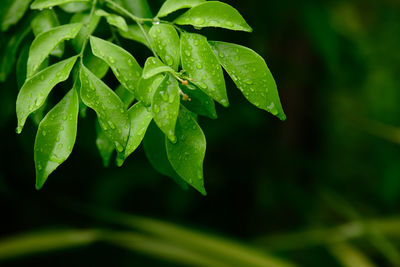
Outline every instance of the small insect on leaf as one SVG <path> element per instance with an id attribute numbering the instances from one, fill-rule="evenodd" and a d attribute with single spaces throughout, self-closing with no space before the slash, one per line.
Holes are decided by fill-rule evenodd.
<path id="1" fill-rule="evenodd" d="M 68 158 L 71 153 L 76 140 L 77 128 L 77 123 L 79 108 L 79 104 L 78 95 L 75 89 L 72 89 L 43 119 L 39 125 L 36 137 L 34 153 L 36 172 L 36 188 L 39 189 L 43 186 L 49 175 L 61 164 Z"/>
<path id="2" fill-rule="evenodd" d="M 176 24 L 183 25 L 192 25 L 198 28 L 207 27 L 217 27 L 224 28 L 232 30 L 241 31 L 252 32 L 252 29 L 246 22 L 237 10 L 231 6 L 227 4 L 217 1 L 209 1 L 196 6 L 192 8 L 188 11 L 179 17 L 174 21 Z"/>
<path id="3" fill-rule="evenodd" d="M 173 143 L 166 139 L 166 145 L 168 158 L 173 168 L 180 177 L 197 190 L 204 195 L 207 195 L 204 186 L 203 169 L 203 165 L 206 149 L 206 139 L 200 127 L 190 112 L 185 107 L 181 106 L 177 122 L 176 129 L 177 142 Z"/>
<path id="4" fill-rule="evenodd" d="M 23 127 L 28 116 L 33 112 L 37 110 L 42 106 L 50 92 L 56 84 L 66 80 L 69 76 L 72 69 L 76 61 L 77 57 L 76 56 L 55 64 L 49 67 L 38 73 L 31 78 L 27 80 L 21 89 L 19 93 L 17 98 L 16 109 L 18 121 L 17 133 L 21 133 Z"/>

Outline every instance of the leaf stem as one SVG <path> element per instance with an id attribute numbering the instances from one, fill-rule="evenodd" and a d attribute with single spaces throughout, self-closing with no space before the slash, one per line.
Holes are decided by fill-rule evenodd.
<path id="1" fill-rule="evenodd" d="M 89 16 L 88 22 L 85 25 L 86 28 L 91 22 L 95 9 L 98 0 L 93 0 L 91 10 Z M 87 45 L 89 38 L 89 34 L 85 39 L 80 52 L 79 55 L 82 65 L 83 63 L 83 55 Z"/>

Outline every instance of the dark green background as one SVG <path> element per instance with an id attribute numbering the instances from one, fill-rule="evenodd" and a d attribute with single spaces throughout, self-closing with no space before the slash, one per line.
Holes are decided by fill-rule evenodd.
<path id="1" fill-rule="evenodd" d="M 101 227 L 105 224 L 80 212 L 79 203 L 91 205 L 102 208 L 153 217 L 239 240 L 259 247 L 301 266 L 341 266 L 325 245 L 308 246 L 304 238 L 290 239 L 279 248 L 279 242 L 271 242 L 268 236 L 336 226 L 353 220 L 386 219 L 399 215 L 400 179 L 400 107 L 400 2 L 396 0 L 312 1 L 262 1 L 258 0 L 226 1 L 239 10 L 254 30 L 252 34 L 210 29 L 200 31 L 213 40 L 221 40 L 241 44 L 252 48 L 263 56 L 275 78 L 288 119 L 284 123 L 249 104 L 226 75 L 231 108 L 225 109 L 218 105 L 218 120 L 200 119 L 208 144 L 204 169 L 208 196 L 204 197 L 193 190 L 183 191 L 172 180 L 157 173 L 147 161 L 141 148 L 129 158 L 125 167 L 104 168 L 95 146 L 94 115 L 91 111 L 86 119 L 80 119 L 77 144 L 70 158 L 52 175 L 41 191 L 35 191 L 34 184 L 33 146 L 36 127 L 30 121 L 21 136 L 16 134 L 15 102 L 18 90 L 14 71 L 5 83 L 0 83 L 0 135 L 1 141 L 0 178 L 1 238 L 34 230 L 68 227 L 82 228 Z M 82 249 L 53 253 L 7 261 L 1 266 L 29 266 L 34 263 L 43 266 L 131 266 L 168 265 L 161 261 L 101 244 Z M 400 241 L 391 235 L 387 236 L 377 231 L 378 238 L 361 238 L 351 241 L 378 266 L 393 266 L 400 263 L 399 257 Z M 141 64 L 150 53 L 141 46 L 129 41 L 124 43 Z M 162 1 L 149 1 L 155 14 Z M 108 34 L 100 30 L 99 35 Z"/>

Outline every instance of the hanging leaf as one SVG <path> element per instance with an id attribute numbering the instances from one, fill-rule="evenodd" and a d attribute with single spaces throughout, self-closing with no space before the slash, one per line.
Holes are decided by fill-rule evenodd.
<path id="1" fill-rule="evenodd" d="M 142 73 L 142 69 L 141 68 L 134 57 L 130 53 L 123 49 L 109 42 L 93 36 L 91 36 L 90 41 L 92 49 L 93 54 L 98 57 L 105 61 L 111 68 L 115 75 L 122 85 L 133 93 L 138 83 Z"/>
<path id="2" fill-rule="evenodd" d="M 180 64 L 180 52 L 179 54 L 180 46 L 180 41 L 179 36 L 176 30 L 172 25 L 166 24 L 156 24 L 150 29 L 149 34 L 151 38 L 153 47 L 154 47 L 156 52 L 164 62 L 166 64 L 177 72 Z"/>
<path id="3" fill-rule="evenodd" d="M 154 123 L 151 123 L 146 133 L 145 137 L 143 141 L 143 145 L 146 156 L 154 168 L 160 173 L 171 178 L 184 189 L 187 190 L 188 186 L 186 182 L 182 180 L 172 167 L 168 159 L 166 149 L 165 136 Z"/>
<path id="4" fill-rule="evenodd" d="M 149 48 L 150 48 L 148 43 L 142 31 L 138 25 L 128 25 L 128 30 L 126 31 L 119 30 L 119 33 L 123 38 L 135 41 L 140 43 L 144 45 Z M 146 25 L 144 23 L 143 27 L 146 32 L 148 32 L 150 28 Z"/>
<path id="5" fill-rule="evenodd" d="M 153 17 L 152 14 L 150 7 L 147 1 L 148 0 L 118 0 L 122 5 L 124 7 L 131 13 L 136 16 L 143 18 L 151 18 Z"/>
<path id="6" fill-rule="evenodd" d="M 12 0 L 14 1 L 10 1 L 10 5 L 9 6 L 5 6 L 6 9 L 1 22 L 1 29 L 3 32 L 8 30 L 9 27 L 19 22 L 27 10 L 29 6 L 31 0 Z M 4 6 L 1 7 L 4 8 Z"/>
<path id="7" fill-rule="evenodd" d="M 18 121 L 17 133 L 21 133 L 23 127 L 25 123 L 27 117 L 33 112 L 37 110 L 42 106 L 51 90 L 53 89 L 55 85 L 61 82 L 66 80 L 68 78 L 77 58 L 78 57 L 72 57 L 70 58 L 55 64 L 43 70 L 27 80 L 21 89 L 19 93 L 17 98 L 16 109 Z"/>
<path id="8" fill-rule="evenodd" d="M 91 4 L 87 2 L 69 2 L 71 3 L 66 3 L 58 6 L 62 9 L 62 10 L 68 13 L 76 13 L 85 11 L 90 9 L 91 8 Z"/>
<path id="9" fill-rule="evenodd" d="M 178 115 L 180 103 L 179 88 L 178 82 L 176 80 L 172 75 L 167 74 L 156 90 L 153 97 L 152 104 L 152 111 L 154 120 L 158 126 L 172 142 L 176 142 L 175 129 L 176 122 Z"/>
<path id="10" fill-rule="evenodd" d="M 166 146 L 168 158 L 173 168 L 180 177 L 197 190 L 204 195 L 207 195 L 204 186 L 203 169 L 203 165 L 206 149 L 206 139 L 200 127 L 189 111 L 185 108 L 181 107 L 178 118 L 176 128 L 177 143 L 173 143 L 166 139 Z"/>
<path id="11" fill-rule="evenodd" d="M 79 109 L 79 102 L 77 93 L 75 89 L 72 89 L 44 118 L 39 125 L 38 131 L 36 136 L 34 153 L 36 172 L 36 188 L 39 189 L 43 186 L 49 175 L 68 158 L 72 151 L 76 139 L 77 129 L 77 121 Z"/>
<path id="12" fill-rule="evenodd" d="M 182 92 L 188 96 L 187 100 L 182 102 L 186 108 L 195 113 L 204 116 L 208 117 L 212 119 L 217 119 L 217 113 L 216 113 L 214 100 L 207 95 L 197 87 L 193 85 L 183 86 L 185 85 L 180 85 Z"/>
<path id="13" fill-rule="evenodd" d="M 31 25 L 33 32 L 36 37 L 40 34 L 60 25 L 56 13 L 53 11 L 55 10 L 47 9 L 41 12 L 32 20 Z M 63 56 L 64 50 L 64 44 L 62 41 L 50 54 L 54 56 L 56 56 L 60 58 Z"/>
<path id="14" fill-rule="evenodd" d="M 77 2 L 90 2 L 90 0 L 36 0 L 32 3 L 31 8 L 34 9 L 43 9 L 60 5 L 68 3 Z"/>
<path id="15" fill-rule="evenodd" d="M 176 19 L 174 22 L 179 25 L 192 25 L 199 28 L 206 27 L 218 27 L 233 30 L 239 31 L 252 32 L 252 29 L 246 22 L 237 10 L 231 6 L 227 4 L 217 1 L 210 1 L 196 6 L 192 8 L 188 11 Z"/>
<path id="16" fill-rule="evenodd" d="M 101 128 L 109 139 L 113 142 L 118 152 L 123 152 L 126 146 L 128 140 L 130 123 L 129 116 L 124 107 L 124 105 L 120 98 L 105 84 L 92 73 L 85 66 L 81 65 L 80 75 L 81 83 L 81 97 L 84 104 L 93 109 L 97 114 Z"/>
<path id="17" fill-rule="evenodd" d="M 130 133 L 124 157 L 117 160 L 117 165 L 122 167 L 123 161 L 127 158 L 135 151 L 142 141 L 145 135 L 147 129 L 153 117 L 151 113 L 147 109 L 140 101 L 130 108 L 128 112 L 130 117 L 131 125 Z"/>
<path id="18" fill-rule="evenodd" d="M 77 22 L 83 23 L 86 27 L 82 27 L 78 34 L 76 36 L 71 42 L 76 52 L 80 52 L 85 41 L 88 37 L 90 35 L 94 32 L 98 25 L 100 21 L 100 17 L 98 16 L 94 13 L 91 18 L 90 14 L 86 13 L 77 13 L 72 16 L 70 23 L 79 23 Z"/>
<path id="19" fill-rule="evenodd" d="M 208 44 L 206 37 L 198 34 L 186 33 L 181 34 L 181 55 L 183 68 L 196 85 L 204 92 L 219 103 L 226 107 L 230 105 L 227 96 L 224 77 L 222 69 L 216 57 Z"/>
<path id="20" fill-rule="evenodd" d="M 99 9 L 100 10 L 96 10 L 96 15 L 100 17 L 105 17 L 108 23 L 109 24 L 123 31 L 128 31 L 128 26 L 124 18 L 118 15 L 112 14 L 109 13 L 103 10 Z"/>
<path id="21" fill-rule="evenodd" d="M 222 65 L 231 77 L 235 83 L 249 101 L 256 106 L 269 112 L 282 120 L 286 119 L 279 97 L 276 84 L 273 77 L 266 64 L 263 58 L 251 49 L 235 44 L 220 42 L 210 42 L 212 49 Z"/>
<path id="22" fill-rule="evenodd" d="M 151 105 L 154 93 L 163 79 L 165 77 L 164 76 L 160 74 L 147 79 L 140 79 L 137 90 L 135 95 L 138 100 L 142 102 L 145 106 L 149 106 Z"/>
<path id="23" fill-rule="evenodd" d="M 148 79 L 158 74 L 167 72 L 174 73 L 174 70 L 164 64 L 160 59 L 154 57 L 150 57 L 146 60 L 143 72 L 143 75 L 142 75 L 144 79 Z"/>
<path id="24" fill-rule="evenodd" d="M 166 0 L 160 9 L 157 15 L 157 17 L 164 17 L 178 10 L 187 8 L 191 8 L 203 3 L 207 1 L 205 0 Z"/>
<path id="25" fill-rule="evenodd" d="M 98 57 L 94 55 L 90 49 L 86 49 L 84 53 L 83 60 L 84 65 L 93 73 L 100 79 L 102 79 L 107 73 L 109 69 L 109 65 L 104 61 Z"/>
<path id="26" fill-rule="evenodd" d="M 27 75 L 28 78 L 37 72 L 40 65 L 48 56 L 62 41 L 74 38 L 82 27 L 82 23 L 78 23 L 74 24 L 70 24 L 57 27 L 43 33 L 36 37 L 31 46 L 28 60 Z"/>

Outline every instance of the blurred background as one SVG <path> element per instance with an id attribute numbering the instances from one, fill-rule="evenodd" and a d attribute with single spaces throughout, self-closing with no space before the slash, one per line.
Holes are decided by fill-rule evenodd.
<path id="1" fill-rule="evenodd" d="M 208 196 L 204 197 L 194 190 L 184 191 L 169 178 L 159 175 L 148 162 L 141 147 L 132 155 L 123 168 L 114 167 L 104 168 L 95 144 L 96 131 L 93 112 L 79 122 L 78 139 L 72 155 L 50 178 L 41 191 L 35 191 L 33 148 L 36 126 L 31 120 L 20 136 L 15 133 L 16 122 L 15 105 L 18 88 L 14 62 L 24 45 L 32 41 L 34 35 L 28 32 L 19 42 L 18 37 L 27 29 L 32 11 L 26 13 L 21 23 L 2 33 L 0 39 L 1 71 L 4 82 L 0 83 L 0 208 L 0 266 L 7 266 L 108 266 L 175 266 L 179 265 L 214 266 L 349 266 L 353 267 L 400 266 L 400 76 L 400 2 L 396 0 L 278 1 L 225 1 L 238 9 L 254 30 L 252 34 L 212 29 L 200 30 L 212 40 L 228 41 L 250 47 L 263 56 L 275 78 L 288 119 L 284 123 L 249 104 L 226 75 L 231 108 L 218 107 L 218 120 L 199 118 L 208 142 L 204 169 Z M 142 45 L 123 39 L 124 44 L 142 64 L 150 53 Z M 163 1 L 150 0 L 150 5 L 154 15 Z M 58 9 L 61 23 L 68 22 L 70 15 Z M 6 69 L 12 67 L 5 80 Z M 67 84 L 60 92 L 68 90 Z"/>

